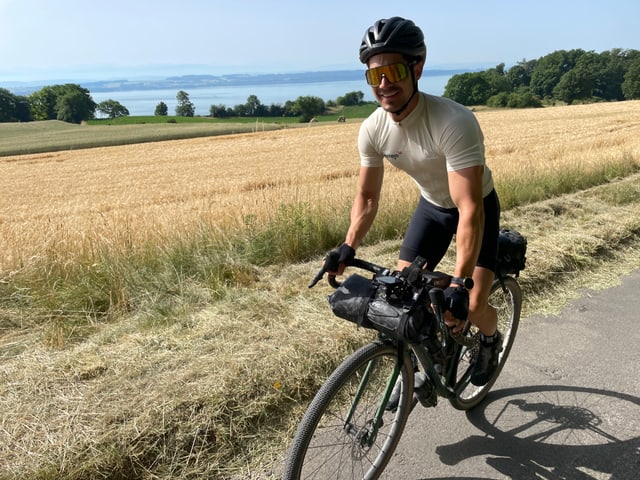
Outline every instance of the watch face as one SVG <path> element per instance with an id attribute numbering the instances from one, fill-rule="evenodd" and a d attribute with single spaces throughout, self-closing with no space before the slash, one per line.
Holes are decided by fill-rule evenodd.
<path id="1" fill-rule="evenodd" d="M 468 277 L 452 277 L 452 283 L 454 283 L 458 284 L 462 286 L 468 290 L 472 289 L 474 285 L 474 282 L 472 278 Z"/>

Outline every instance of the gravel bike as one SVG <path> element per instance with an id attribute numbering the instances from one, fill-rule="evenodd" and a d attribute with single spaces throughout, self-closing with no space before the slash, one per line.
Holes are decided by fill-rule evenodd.
<path id="1" fill-rule="evenodd" d="M 502 253 L 489 300 L 498 313 L 498 328 L 504 337 L 498 367 L 488 382 L 479 387 L 470 383 L 471 370 L 479 341 L 477 329 L 468 322 L 462 331 L 454 335 L 444 322 L 445 301 L 443 291 L 452 279 L 447 274 L 414 268 L 399 272 L 359 259 L 354 259 L 349 265 L 373 273 L 372 279 L 353 274 L 341 283 L 329 276 L 329 283 L 336 289 L 329 299 L 335 315 L 378 331 L 378 340 L 365 345 L 346 358 L 328 378 L 313 399 L 299 425 L 289 450 L 283 480 L 314 479 L 378 479 L 391 457 L 402 434 L 411 411 L 419 402 L 425 407 L 435 406 L 439 398 L 447 399 L 457 410 L 470 410 L 483 400 L 499 376 L 514 342 L 521 310 L 522 292 L 516 278 L 525 261 L 526 239 L 518 234 L 520 243 L 517 255 Z M 310 287 L 319 281 L 325 273 L 324 266 L 313 280 Z"/>

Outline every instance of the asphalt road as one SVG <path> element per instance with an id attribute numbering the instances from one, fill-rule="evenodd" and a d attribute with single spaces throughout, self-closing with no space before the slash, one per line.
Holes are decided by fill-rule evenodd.
<path id="1" fill-rule="evenodd" d="M 411 416 L 406 430 L 383 478 L 408 480 L 447 479 L 577 479 L 640 480 L 640 386 L 638 371 L 640 364 L 640 334 L 638 313 L 640 305 L 640 270 L 622 279 L 622 285 L 603 291 L 585 291 L 581 298 L 572 302 L 558 316 L 530 317 L 522 320 L 511 355 L 496 385 L 483 403 L 470 412 L 457 411 L 441 398 L 438 407 L 425 409 L 418 405 Z"/>

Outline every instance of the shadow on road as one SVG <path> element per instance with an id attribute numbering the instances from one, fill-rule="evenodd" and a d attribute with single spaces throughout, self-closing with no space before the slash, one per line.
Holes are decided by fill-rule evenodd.
<path id="1" fill-rule="evenodd" d="M 491 393 L 483 403 L 468 413 L 468 420 L 486 435 L 475 435 L 455 444 L 438 447 L 436 451 L 443 463 L 453 465 L 476 456 L 485 456 L 487 464 L 507 477 L 521 480 L 534 479 L 589 479 L 626 480 L 637 479 L 640 471 L 640 398 L 601 389 L 550 385 L 497 390 Z"/>

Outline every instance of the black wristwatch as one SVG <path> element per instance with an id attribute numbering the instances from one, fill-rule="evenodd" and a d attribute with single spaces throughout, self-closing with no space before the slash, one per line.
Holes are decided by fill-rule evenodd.
<path id="1" fill-rule="evenodd" d="M 451 278 L 451 283 L 454 283 L 459 285 L 463 287 L 468 290 L 472 289 L 474 285 L 474 282 L 472 278 L 468 277 L 455 277 L 455 276 Z"/>

